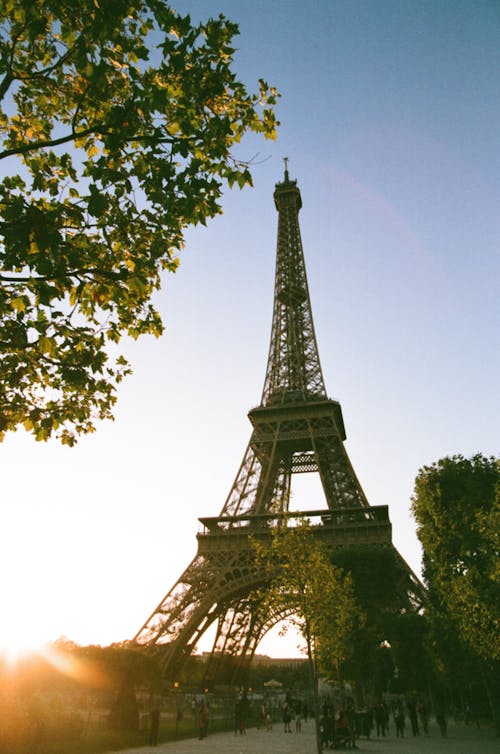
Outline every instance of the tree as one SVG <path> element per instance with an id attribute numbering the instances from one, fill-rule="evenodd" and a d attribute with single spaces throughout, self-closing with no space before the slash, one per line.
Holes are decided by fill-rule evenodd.
<path id="1" fill-rule="evenodd" d="M 485 678 L 491 680 L 488 687 L 492 709 L 500 729 L 500 716 L 498 707 L 498 671 L 500 667 L 500 596 L 499 537 L 500 501 L 499 492 L 500 470 L 498 459 L 477 454 L 468 460 L 460 456 L 447 457 L 419 471 L 412 500 L 412 508 L 417 524 L 417 532 L 423 547 L 423 574 L 429 588 L 429 603 L 427 613 L 438 648 L 442 636 L 449 635 L 448 645 L 462 644 L 466 655 L 475 657 Z"/>
<path id="2" fill-rule="evenodd" d="M 340 679 L 342 664 L 354 650 L 351 639 L 354 628 L 361 615 L 354 596 L 351 577 L 339 568 L 331 564 L 327 552 L 317 541 L 309 525 L 302 521 L 295 527 L 279 527 L 273 531 L 273 536 L 269 548 L 257 541 L 255 545 L 258 557 L 265 562 L 270 578 L 270 585 L 263 594 L 263 608 L 283 605 L 287 607 L 290 622 L 298 628 L 305 640 L 315 709 L 317 752 L 321 754 L 322 746 L 319 724 L 319 703 L 317 689 L 317 666 L 328 672 L 333 668 L 337 679 Z"/>
<path id="3" fill-rule="evenodd" d="M 431 592 L 445 607 L 457 626 L 462 640 L 487 660 L 500 660 L 500 646 L 497 640 L 500 633 L 499 529 L 498 524 L 500 505 L 499 489 L 500 471 L 497 459 L 477 455 L 469 460 L 459 456 L 442 459 L 430 467 L 424 467 L 417 476 L 412 504 L 413 513 L 417 522 L 417 532 L 423 547 L 424 576 Z"/>
<path id="4" fill-rule="evenodd" d="M 351 679 L 355 680 L 361 702 L 365 696 L 376 697 L 389 686 L 389 676 L 381 686 L 379 681 L 393 662 L 397 668 L 398 687 L 404 690 L 418 688 L 415 682 L 424 680 L 423 668 L 427 665 L 421 634 L 425 621 L 419 620 L 423 617 L 415 613 L 415 607 L 408 596 L 407 588 L 409 584 L 408 574 L 395 549 L 363 544 L 334 550 L 331 554 L 331 561 L 351 576 L 357 601 L 366 617 L 362 625 L 358 626 L 353 640 L 356 646 L 356 652 L 350 660 L 346 669 Z M 390 655 L 391 663 L 385 661 Z M 390 668 L 391 677 L 394 668 Z"/>
<path id="5" fill-rule="evenodd" d="M 117 385 L 131 369 L 115 346 L 123 336 L 160 335 L 164 326 L 151 302 L 151 295 L 160 288 L 162 271 L 175 272 L 186 226 L 205 222 L 221 211 L 220 199 L 224 185 L 251 185 L 249 163 L 236 160 L 231 149 L 250 131 L 274 139 L 276 91 L 261 80 L 258 93 L 249 94 L 232 70 L 236 25 L 222 17 L 195 25 L 159 0 L 4 0 L 0 13 L 0 123 L 3 175 L 0 185 L 0 350 L 2 357 L 2 384 L 0 388 L 0 437 L 22 425 L 40 441 L 55 436 L 71 446 L 79 434 L 94 431 L 96 420 L 111 418 Z"/>

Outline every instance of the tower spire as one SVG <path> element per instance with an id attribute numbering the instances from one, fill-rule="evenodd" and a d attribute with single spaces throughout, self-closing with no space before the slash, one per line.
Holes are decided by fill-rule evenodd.
<path id="1" fill-rule="evenodd" d="M 273 314 L 270 347 L 261 404 L 285 402 L 298 399 L 305 400 L 326 395 L 314 328 L 298 215 L 303 204 L 296 180 L 290 181 L 288 170 L 288 158 L 285 158 L 285 179 L 283 183 L 277 183 L 274 192 L 275 205 L 278 212 L 278 230 Z"/>

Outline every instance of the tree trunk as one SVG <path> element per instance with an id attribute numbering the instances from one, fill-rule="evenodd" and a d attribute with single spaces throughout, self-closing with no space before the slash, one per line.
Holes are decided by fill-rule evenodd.
<path id="1" fill-rule="evenodd" d="M 312 648 L 312 642 L 308 623 L 306 620 L 306 638 L 307 650 L 313 700 L 315 727 L 316 736 L 317 754 L 322 754 L 323 750 L 322 745 L 322 741 L 320 719 L 320 705 L 319 701 L 317 677 L 315 663 Z"/>
<path id="2" fill-rule="evenodd" d="M 496 735 L 500 737 L 500 700 L 496 683 L 491 683 L 488 672 L 483 672 L 483 680 L 489 704 Z"/>

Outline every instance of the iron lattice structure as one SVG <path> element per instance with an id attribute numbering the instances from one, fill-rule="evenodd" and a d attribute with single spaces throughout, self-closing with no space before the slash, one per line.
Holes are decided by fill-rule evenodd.
<path id="1" fill-rule="evenodd" d="M 242 666 L 248 663 L 261 639 L 287 612 L 282 605 L 263 615 L 255 590 L 265 588 L 268 572 L 256 563 L 250 537 L 269 538 L 273 528 L 307 518 L 316 537 L 330 548 L 367 544 L 393 548 L 387 506 L 370 506 L 353 469 L 343 443 L 346 437 L 340 403 L 327 397 L 315 335 L 298 217 L 302 202 L 297 182 L 290 179 L 286 168 L 283 182 L 276 184 L 274 199 L 278 215 L 278 232 L 273 316 L 269 354 L 261 403 L 248 413 L 253 429 L 244 457 L 226 501 L 218 517 L 200 519 L 204 531 L 198 535 L 198 553 L 134 638 L 138 644 L 160 646 L 164 651 L 165 674 L 173 679 L 210 623 L 218 622 L 212 658 L 228 655 L 238 658 Z M 327 509 L 291 513 L 289 509 L 292 474 L 319 472 L 327 505 Z M 423 592 L 420 582 L 399 554 L 395 552 L 400 565 L 402 607 L 416 608 L 421 604 Z"/>

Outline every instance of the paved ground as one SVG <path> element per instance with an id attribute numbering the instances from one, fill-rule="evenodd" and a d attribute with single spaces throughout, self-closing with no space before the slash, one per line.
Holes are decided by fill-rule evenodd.
<path id="1" fill-rule="evenodd" d="M 204 740 L 192 739 L 160 744 L 156 747 L 141 747 L 111 754 L 191 754 L 316 754 L 313 722 L 309 721 L 300 733 L 285 734 L 282 729 L 282 725 L 275 724 L 272 731 L 249 729 L 245 736 L 236 736 L 232 733 L 221 733 L 210 735 Z M 450 723 L 447 738 L 441 738 L 436 725 L 431 722 L 428 736 L 396 738 L 392 729 L 386 738 L 358 739 L 357 746 L 360 751 L 382 754 L 499 754 L 500 744 L 491 727 L 478 729 Z"/>

